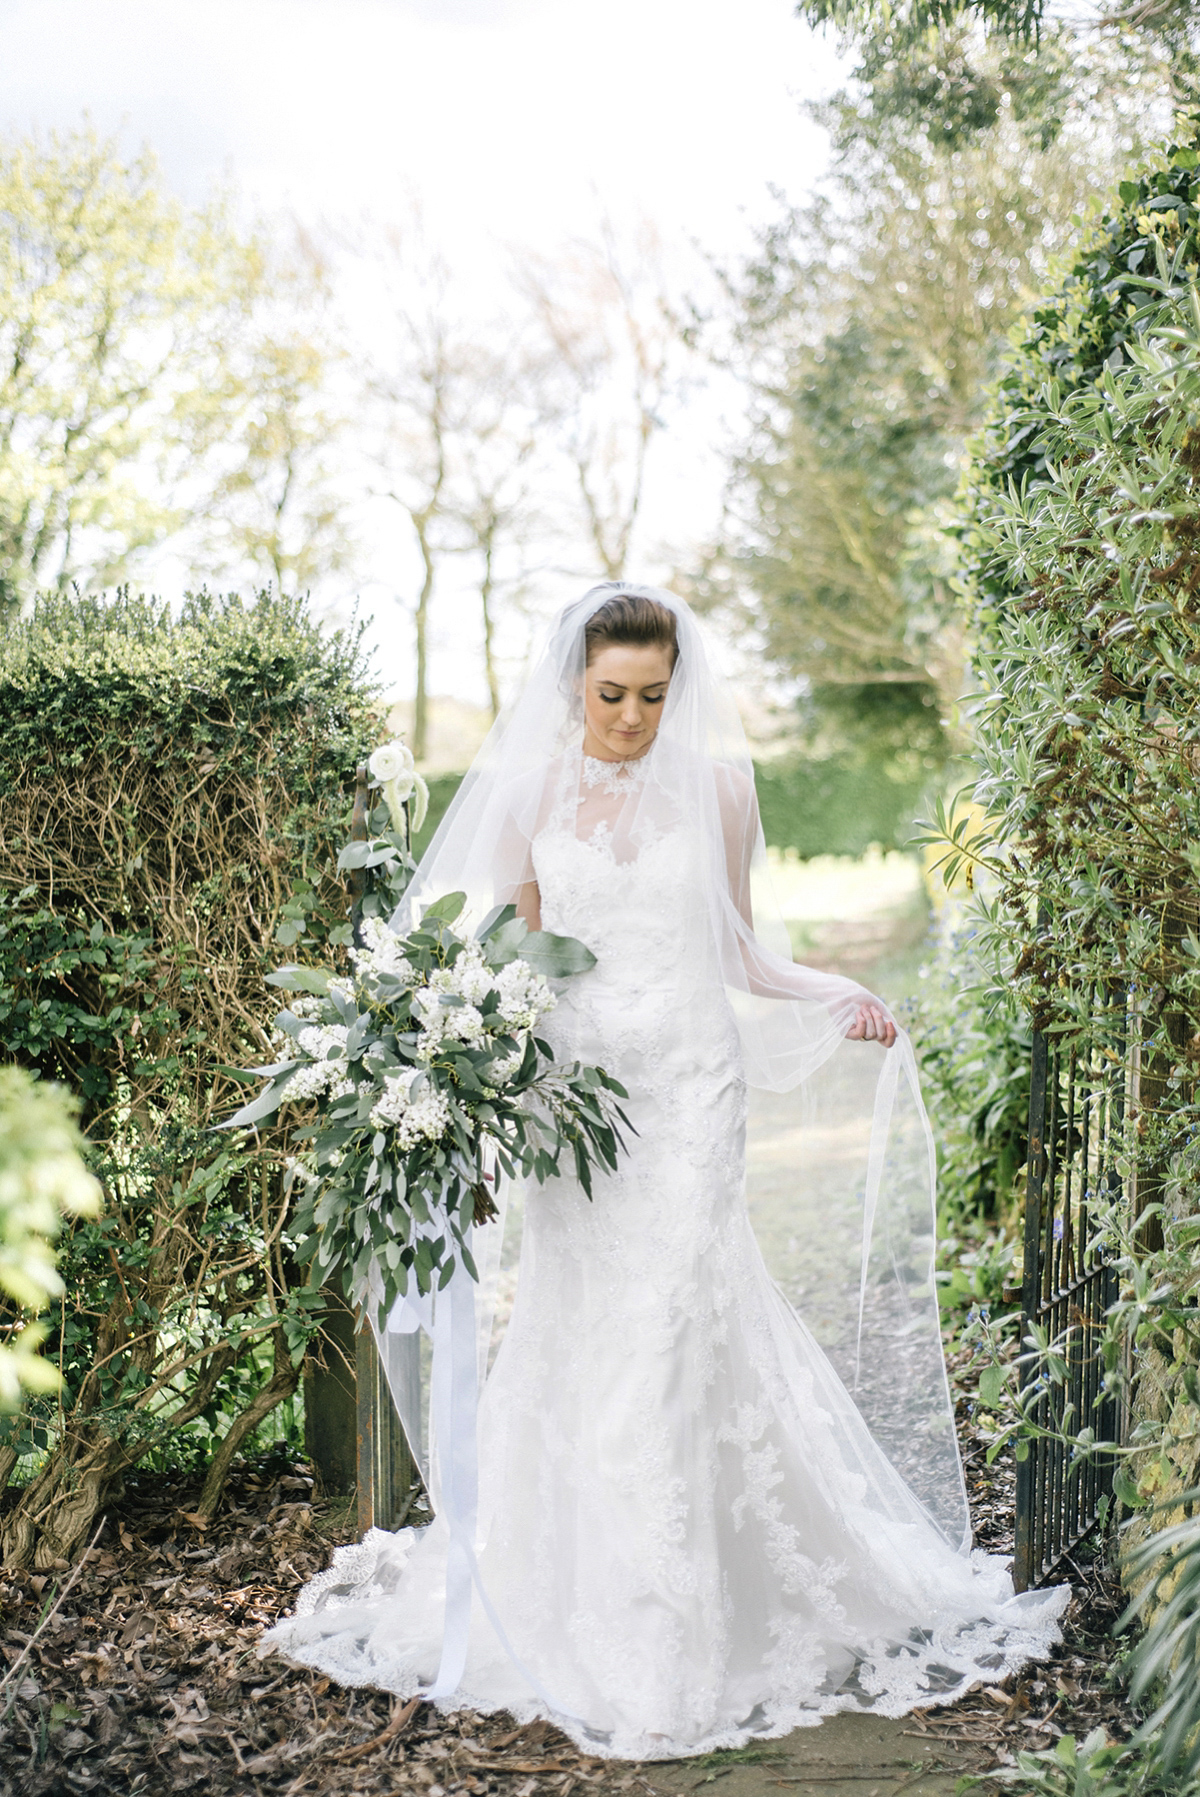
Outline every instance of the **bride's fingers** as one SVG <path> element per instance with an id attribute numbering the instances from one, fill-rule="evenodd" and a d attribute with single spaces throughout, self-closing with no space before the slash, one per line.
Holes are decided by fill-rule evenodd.
<path id="1" fill-rule="evenodd" d="M 896 1026 L 878 1006 L 864 1006 L 858 1011 L 853 1024 L 846 1034 L 849 1040 L 879 1041 L 885 1048 L 892 1048 L 896 1039 Z"/>

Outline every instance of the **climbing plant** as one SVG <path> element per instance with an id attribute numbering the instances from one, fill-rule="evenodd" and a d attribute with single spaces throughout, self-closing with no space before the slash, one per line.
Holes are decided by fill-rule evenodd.
<path id="1" fill-rule="evenodd" d="M 988 825 L 939 816 L 946 871 L 988 869 L 982 921 L 996 980 L 1040 1031 L 1129 1069 L 1126 1127 L 1118 1152 L 1127 1207 L 1095 1208 L 1124 1287 L 1105 1330 L 1106 1390 L 1125 1385 L 1137 1427 L 1117 1485 L 1126 1507 L 1149 1511 L 1125 1533 L 1126 1565 L 1150 1623 L 1136 1666 L 1135 1695 L 1163 1698 L 1130 1755 L 1109 1755 L 1112 1792 L 1172 1788 L 1200 1771 L 1193 1625 L 1179 1607 L 1200 1566 L 1200 1385 L 1197 1381 L 1200 1211 L 1200 915 L 1200 319 L 1200 141 L 1193 116 L 1092 222 L 1011 341 L 988 421 L 974 444 L 964 492 L 964 592 L 970 608 L 979 689 L 974 718 L 981 777 L 974 792 Z M 1183 1577 L 1162 1588 L 1152 1534 L 1166 1524 Z M 1093 1416 L 1070 1420 L 1079 1452 L 1093 1451 Z M 1042 1375 L 1057 1378 L 1061 1351 L 1043 1343 Z M 1030 1788 L 1058 1789 L 1031 1761 Z"/>
<path id="2" fill-rule="evenodd" d="M 3 1554 L 19 1563 L 73 1556 L 129 1467 L 151 1456 L 207 1467 L 200 1511 L 212 1514 L 234 1452 L 295 1388 L 321 1299 L 301 1292 L 287 1233 L 286 1139 L 280 1131 L 236 1142 L 211 1131 L 246 1095 L 240 1068 L 266 1055 L 272 1007 L 264 976 L 299 934 L 336 950 L 349 933 L 333 860 L 344 833 L 354 767 L 378 729 L 357 635 L 322 633 L 299 600 L 191 595 L 174 618 L 166 605 L 122 593 L 112 598 L 43 598 L 0 648 L 0 1053 L 78 1094 L 90 1165 L 104 1193 L 100 1216 L 73 1220 L 63 1233 L 59 1267 L 66 1293 L 45 1315 L 47 1354 L 63 1375 L 59 1392 L 33 1397 L 4 1426 L 0 1476 L 27 1480 L 3 1518 Z"/>

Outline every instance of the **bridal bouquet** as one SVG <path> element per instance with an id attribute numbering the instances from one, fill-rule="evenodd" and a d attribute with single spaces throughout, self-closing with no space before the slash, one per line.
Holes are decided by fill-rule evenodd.
<path id="1" fill-rule="evenodd" d="M 412 1277 L 421 1293 L 446 1285 L 460 1261 L 476 1277 L 465 1229 L 495 1214 L 487 1184 L 493 1171 L 545 1180 L 558 1172 L 564 1154 L 589 1197 L 594 1165 L 616 1168 L 624 1088 L 597 1066 L 558 1065 L 536 1026 L 557 1001 L 548 981 L 588 970 L 596 958 L 577 940 L 529 930 L 510 905 L 494 913 L 471 939 L 454 930 L 465 896 L 456 892 L 428 906 L 412 932 L 398 936 L 377 913 L 362 917 L 347 976 L 319 967 L 287 966 L 267 978 L 296 997 L 275 1019 L 275 1063 L 252 1071 L 271 1083 L 224 1126 L 255 1125 L 287 1105 L 317 1106 L 317 1115 L 297 1134 L 305 1146 L 293 1166 L 303 1185 L 291 1231 L 316 1287 L 338 1268 L 348 1300 L 364 1304 L 373 1260 L 383 1276 L 379 1325 Z M 373 865 L 407 880 L 407 831 L 343 850 L 341 865 Z"/>

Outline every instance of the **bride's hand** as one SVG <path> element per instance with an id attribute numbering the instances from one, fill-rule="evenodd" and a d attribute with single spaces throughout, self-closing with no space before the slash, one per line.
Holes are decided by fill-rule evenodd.
<path id="1" fill-rule="evenodd" d="M 896 1027 L 880 1006 L 864 1005 L 859 1010 L 852 1026 L 847 1032 L 847 1040 L 879 1041 L 885 1048 L 891 1048 L 896 1040 Z"/>

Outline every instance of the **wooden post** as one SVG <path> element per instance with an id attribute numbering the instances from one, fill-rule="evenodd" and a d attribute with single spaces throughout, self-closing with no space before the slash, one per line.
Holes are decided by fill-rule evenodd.
<path id="1" fill-rule="evenodd" d="M 356 1335 L 357 1357 L 357 1469 L 358 1525 L 360 1537 L 373 1527 L 394 1530 L 403 1524 L 420 1489 L 418 1472 L 388 1388 L 369 1325 L 362 1319 Z M 401 1350 L 406 1381 L 417 1383 L 412 1396 L 419 1401 L 419 1336 L 404 1336 Z"/>
<path id="2" fill-rule="evenodd" d="M 345 1352 L 346 1370 L 339 1383 L 313 1381 L 313 1395 L 318 1405 L 311 1436 L 312 1443 L 329 1442 L 330 1466 L 336 1453 L 338 1467 L 348 1466 L 346 1488 L 357 1487 L 359 1536 L 372 1527 L 395 1529 L 404 1522 L 419 1487 L 419 1474 L 390 1395 L 369 1325 L 361 1314 L 356 1318 L 340 1294 L 331 1295 L 326 1329 L 332 1324 L 338 1347 Z M 367 841 L 369 832 L 370 775 L 367 763 L 357 767 L 350 840 Z M 405 1338 L 401 1356 L 407 1381 L 414 1382 L 412 1412 L 419 1413 L 419 1340 L 414 1336 Z M 368 869 L 352 869 L 347 878 L 356 933 L 363 900 L 371 884 Z M 318 1461 L 323 1480 L 326 1469 Z"/>
<path id="3" fill-rule="evenodd" d="M 322 1322 L 319 1354 L 307 1356 L 304 1378 L 306 1451 L 318 1475 L 320 1490 L 326 1494 L 348 1494 L 355 1489 L 358 1474 L 356 1428 L 356 1330 L 354 1313 L 335 1286 L 326 1290 L 327 1309 Z"/>
<path id="4" fill-rule="evenodd" d="M 362 1384 L 358 1370 L 362 1351 L 356 1317 L 336 1282 L 326 1288 L 326 1310 L 321 1324 L 323 1338 L 318 1355 L 309 1355 L 304 1378 L 306 1447 L 322 1491 L 332 1494 L 350 1493 L 358 1486 L 362 1507 L 362 1466 L 358 1440 L 360 1429 L 356 1388 Z M 351 838 L 357 842 L 368 839 L 369 768 L 361 763 L 356 772 Z M 354 917 L 368 884 L 366 870 L 352 870 L 348 882 Z"/>

